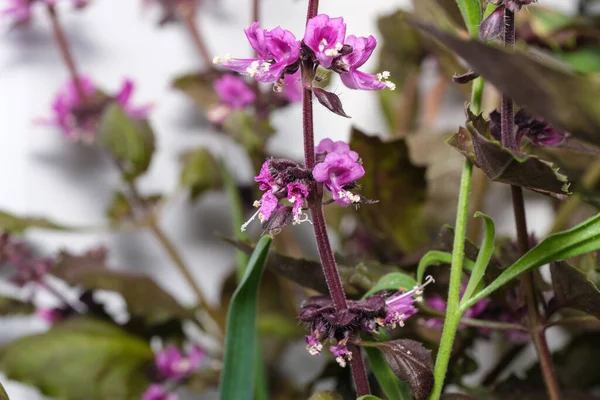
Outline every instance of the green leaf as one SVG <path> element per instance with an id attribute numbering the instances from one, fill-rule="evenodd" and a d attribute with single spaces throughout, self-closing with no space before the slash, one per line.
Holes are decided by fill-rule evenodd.
<path id="1" fill-rule="evenodd" d="M 223 167 L 215 158 L 209 150 L 205 148 L 199 148 L 194 150 L 184 153 L 181 158 L 180 184 L 185 188 L 189 188 L 192 200 L 196 200 L 206 192 L 212 190 L 220 190 L 223 186 L 222 169 Z"/>
<path id="2" fill-rule="evenodd" d="M 350 147 L 361 155 L 366 172 L 364 177 L 360 179 L 361 192 L 366 198 L 379 201 L 376 205 L 364 205 L 356 216 L 365 225 L 373 239 L 400 251 L 407 252 L 414 250 L 426 240 L 423 209 L 426 189 L 425 169 L 413 165 L 410 159 L 407 145 L 404 139 L 398 139 L 391 141 L 384 141 L 376 136 L 369 136 L 354 127 L 351 134 Z"/>
<path id="3" fill-rule="evenodd" d="M 378 397 L 371 395 L 364 395 L 366 396 L 362 396 L 358 398 L 356 399 L 358 400 L 383 400 Z"/>
<path id="4" fill-rule="evenodd" d="M 368 347 L 364 347 L 366 352 L 374 374 L 381 388 L 388 399 L 407 400 L 411 400 L 410 388 L 406 382 L 398 378 L 389 366 L 380 350 L 374 347 Z M 384 330 L 380 328 L 380 340 L 390 340 Z M 364 335 L 362 335 L 363 340 L 374 341 L 368 337 Z"/>
<path id="5" fill-rule="evenodd" d="M 461 300 L 462 302 L 466 302 L 473 294 L 482 281 L 493 254 L 494 250 L 495 232 L 495 226 L 493 220 L 488 216 L 480 212 L 476 212 L 474 216 L 483 218 L 485 229 L 485 235 L 477 258 L 474 267 L 473 267 L 469 281 Z"/>
<path id="6" fill-rule="evenodd" d="M 135 218 L 134 211 L 129 201 L 123 192 L 119 191 L 114 193 L 111 201 L 106 210 L 106 215 L 110 222 L 115 225 L 126 222 L 134 222 Z M 158 207 L 163 199 L 163 196 L 159 194 L 153 194 L 155 195 L 146 196 L 142 198 L 144 205 L 144 211 L 150 213 L 156 208 Z"/>
<path id="7" fill-rule="evenodd" d="M 145 370 L 153 361 L 154 355 L 148 343 L 135 336 L 127 334 L 117 326 L 91 319 L 71 319 L 56 325 L 46 333 L 25 337 L 5 346 L 0 354 L 0 369 L 11 379 L 35 386 L 48 396 L 68 400 L 112 400 L 116 399 L 129 400 L 139 400 L 149 383 Z"/>
<path id="8" fill-rule="evenodd" d="M 468 111 L 468 118 L 466 129 L 461 127 L 458 132 L 448 140 L 448 144 L 454 147 L 485 173 L 490 180 L 524 187 L 545 194 L 552 195 L 563 199 L 568 192 L 569 184 L 566 176 L 558 173 L 558 169 L 548 162 L 531 155 L 518 155 L 505 148 L 491 136 L 489 121 L 485 120 L 481 114 L 477 116 Z"/>
<path id="9" fill-rule="evenodd" d="M 417 271 L 417 283 L 422 284 L 426 267 L 433 265 L 446 264 L 450 264 L 452 260 L 452 254 L 447 252 L 433 250 L 426 253 L 421 259 L 418 266 Z M 466 270 L 472 270 L 474 266 L 474 262 L 468 258 L 464 258 L 464 266 Z"/>
<path id="10" fill-rule="evenodd" d="M 134 274 L 127 272 L 107 269 L 103 264 L 95 262 L 84 256 L 75 256 L 63 251 L 59 256 L 58 261 L 53 271 L 54 275 L 72 285 L 79 285 L 89 290 L 104 290 L 116 292 L 123 296 L 129 312 L 133 315 L 143 317 L 146 322 L 151 325 L 156 325 L 166 322 L 171 319 L 193 319 L 193 314 L 179 303 L 148 276 Z"/>
<path id="11" fill-rule="evenodd" d="M 276 132 L 268 119 L 259 118 L 255 115 L 247 113 L 243 111 L 237 111 L 231 113 L 224 122 L 223 127 L 226 132 L 235 140 L 243 146 L 248 152 L 263 151 L 267 140 Z"/>
<path id="12" fill-rule="evenodd" d="M 50 230 L 68 231 L 75 230 L 74 228 L 59 224 L 44 218 L 36 217 L 20 217 L 6 212 L 0 211 L 0 230 L 6 232 L 20 234 L 24 233 L 27 230 L 32 228 Z"/>
<path id="13" fill-rule="evenodd" d="M 385 290 L 410 290 L 418 284 L 413 277 L 404 273 L 397 272 L 393 272 L 384 276 L 370 289 L 362 296 L 363 299 L 373 295 L 378 292 Z"/>
<path id="14" fill-rule="evenodd" d="M 6 392 L 2 384 L 0 382 L 0 400 L 10 400 L 7 393 Z"/>
<path id="15" fill-rule="evenodd" d="M 194 101 L 198 107 L 206 112 L 212 106 L 220 102 L 220 99 L 213 89 L 213 82 L 223 76 L 222 72 L 212 69 L 207 72 L 192 73 L 183 75 L 178 77 L 173 81 L 172 86 L 176 89 L 184 93 Z"/>
<path id="16" fill-rule="evenodd" d="M 8 316 L 24 314 L 30 314 L 35 312 L 35 307 L 30 303 L 26 303 L 16 299 L 7 297 L 0 297 L 0 316 Z"/>
<path id="17" fill-rule="evenodd" d="M 578 310 L 594 316 L 600 320 L 600 292 L 598 288 L 583 272 L 566 262 L 556 262 L 551 264 L 550 269 L 552 277 L 552 285 L 554 290 L 555 296 L 551 303 L 552 307 L 557 308 L 570 308 Z"/>
<path id="18" fill-rule="evenodd" d="M 99 143 L 110 151 L 123 170 L 124 179 L 132 180 L 145 172 L 149 167 L 155 148 L 155 142 L 154 133 L 150 125 L 147 120 L 136 120 L 128 116 L 116 102 L 107 107 L 102 116 L 99 129 Z"/>
<path id="19" fill-rule="evenodd" d="M 232 298 L 227 317 L 227 329 L 225 343 L 225 351 L 220 388 L 220 399 L 225 400 L 235 399 L 240 400 L 253 398 L 253 384 L 254 376 L 250 371 L 254 371 L 256 358 L 255 349 L 255 343 L 257 335 L 257 328 L 256 315 L 258 299 L 258 289 L 265 266 L 269 248 L 272 241 L 271 236 L 263 236 L 258 242 L 249 262 L 244 275 Z"/>
<path id="20" fill-rule="evenodd" d="M 600 82 L 595 75 L 582 75 L 553 64 L 550 60 L 545 61 L 537 55 L 531 55 L 521 52 L 515 52 L 471 40 L 465 40 L 431 26 L 415 22 L 414 24 L 437 39 L 464 59 L 472 69 L 482 75 L 486 81 L 490 81 L 499 91 L 508 95 L 517 103 L 528 108 L 533 114 L 542 117 L 558 129 L 569 132 L 575 137 L 600 146 L 600 104 L 597 100 L 597 94 L 600 90 Z"/>
<path id="21" fill-rule="evenodd" d="M 600 47 L 591 47 L 586 47 L 569 52 L 554 53 L 554 56 L 560 60 L 570 65 L 577 70 L 583 73 L 593 73 L 600 72 Z"/>
<path id="22" fill-rule="evenodd" d="M 464 311 L 483 298 L 488 296 L 492 293 L 523 273 L 532 270 L 541 266 L 558 260 L 562 260 L 600 249 L 600 214 L 595 216 L 566 231 L 554 234 L 549 236 L 525 254 L 514 264 L 508 268 L 488 286 L 477 294 L 461 307 Z"/>

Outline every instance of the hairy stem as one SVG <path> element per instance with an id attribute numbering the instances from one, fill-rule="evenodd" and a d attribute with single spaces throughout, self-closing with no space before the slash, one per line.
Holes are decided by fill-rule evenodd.
<path id="1" fill-rule="evenodd" d="M 85 102 L 87 96 L 79 79 L 79 74 L 73 57 L 70 48 L 68 41 L 59 20 L 55 7 L 52 5 L 48 5 L 47 10 L 52 24 L 53 34 L 60 51 L 63 60 L 69 72 L 72 81 L 81 100 Z"/>
<path id="2" fill-rule="evenodd" d="M 443 328 L 441 341 L 434 369 L 434 386 L 429 399 L 435 400 L 439 399 L 442 393 L 445 378 L 457 329 L 462 315 L 459 308 L 461 279 L 464 256 L 464 246 L 466 235 L 466 229 L 468 218 L 468 211 L 472 172 L 472 165 L 470 161 L 465 160 L 461 179 L 457 213 L 450 274 L 449 292 L 447 302 L 447 310 Z"/>
<path id="3" fill-rule="evenodd" d="M 348 308 L 347 302 L 340 275 L 329 239 L 322 206 L 322 184 L 313 183 L 311 189 L 311 195 L 308 202 L 312 217 L 314 231 L 319 254 L 323 270 L 335 309 L 339 312 Z M 314 77 L 314 64 L 309 60 L 302 63 L 303 94 L 302 101 L 305 166 L 311 169 L 315 166 L 313 113 L 311 85 Z M 370 394 L 370 390 L 366 371 L 359 346 L 349 344 L 349 349 L 352 353 L 351 368 L 356 390 L 358 396 Z M 309 0 L 307 15 L 307 21 L 317 15 L 319 0 Z"/>
<path id="4" fill-rule="evenodd" d="M 559 385 L 549 349 L 546 341 L 542 318 L 539 314 L 536 294 L 534 285 L 533 272 L 526 272 L 522 278 L 522 285 L 527 306 L 529 331 L 535 345 L 549 398 L 553 400 L 557 400 L 561 398 Z M 511 186 L 512 199 L 516 224 L 519 249 L 522 256 L 529 250 L 529 241 L 522 187 Z M 520 153 L 514 130 L 514 110 L 512 98 L 504 94 L 502 96 L 501 117 L 502 145 L 516 153 Z M 506 47 L 513 48 L 515 41 L 515 13 L 505 8 L 504 42 Z"/>

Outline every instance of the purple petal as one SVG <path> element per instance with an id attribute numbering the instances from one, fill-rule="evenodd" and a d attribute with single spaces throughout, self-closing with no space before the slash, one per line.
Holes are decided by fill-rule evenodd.
<path id="1" fill-rule="evenodd" d="M 276 208 L 279 203 L 279 201 L 275 195 L 271 191 L 267 191 L 269 192 L 264 193 L 262 197 L 260 202 L 261 204 L 259 216 L 261 222 L 268 221 L 271 215 Z"/>
<path id="2" fill-rule="evenodd" d="M 256 97 L 255 92 L 251 90 L 243 79 L 233 75 L 228 74 L 214 82 L 213 86 L 215 91 L 222 101 L 234 109 L 243 109 L 254 103 Z"/>
<path id="3" fill-rule="evenodd" d="M 333 59 L 339 55 L 339 51 L 343 45 L 345 40 L 346 25 L 341 17 L 335 18 L 331 18 L 325 14 L 321 14 L 314 17 L 308 21 L 304 38 L 304 43 L 314 52 L 317 59 L 322 66 L 326 68 L 330 67 Z"/>
<path id="4" fill-rule="evenodd" d="M 357 69 L 363 65 L 371 56 L 377 44 L 376 40 L 373 36 L 365 37 L 357 37 L 353 35 L 349 35 L 346 39 L 345 44 L 352 46 L 353 50 L 351 53 L 342 57 L 342 61 L 351 69 Z"/>
<path id="5" fill-rule="evenodd" d="M 369 74 L 354 70 L 350 70 L 348 73 L 344 73 L 340 74 L 341 80 L 349 89 L 372 90 L 384 90 L 388 87 L 385 82 L 379 80 L 378 75 Z"/>

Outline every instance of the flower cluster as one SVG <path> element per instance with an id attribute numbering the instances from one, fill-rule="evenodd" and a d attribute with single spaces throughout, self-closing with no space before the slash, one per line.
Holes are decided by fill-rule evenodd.
<path id="1" fill-rule="evenodd" d="M 0 15 L 6 16 L 12 19 L 17 24 L 23 24 L 29 22 L 32 16 L 32 9 L 35 4 L 45 4 L 49 6 L 53 6 L 57 0 L 9 0 L 9 6 L 0 10 Z M 79 9 L 84 7 L 88 4 L 89 0 L 73 0 L 74 6 Z"/>
<path id="2" fill-rule="evenodd" d="M 131 101 L 133 92 L 135 87 L 133 81 L 129 79 L 124 80 L 118 93 L 112 97 L 102 94 L 89 77 L 80 77 L 77 86 L 75 81 L 68 81 L 61 89 L 53 101 L 52 106 L 54 117 L 48 120 L 40 120 L 41 123 L 58 127 L 67 138 L 76 140 L 93 141 L 98 123 L 103 111 L 110 101 L 117 101 L 129 116 L 136 119 L 144 119 L 149 113 L 152 105 L 134 106 Z"/>
<path id="3" fill-rule="evenodd" d="M 264 194 L 254 205 L 259 210 L 241 228 L 243 232 L 252 220 L 258 217 L 266 231 L 276 233 L 282 228 L 292 223 L 297 224 L 308 220 L 308 216 L 304 213 L 306 200 L 309 196 L 312 181 L 322 183 L 331 192 L 333 200 L 343 206 L 360 203 L 366 201 L 360 195 L 352 193 L 349 189 L 356 187 L 355 181 L 361 178 L 365 173 L 358 154 L 350 149 L 349 145 L 342 141 L 334 142 L 330 139 L 323 139 L 315 150 L 317 163 L 311 171 L 293 161 L 282 159 L 270 159 L 263 164 L 259 174 L 255 179 Z M 285 198 L 292 206 L 285 206 L 279 202 Z"/>
<path id="4" fill-rule="evenodd" d="M 286 76 L 296 74 L 303 60 L 311 60 L 314 65 L 319 65 L 339 74 L 344 84 L 351 89 L 374 90 L 395 89 L 395 85 L 388 80 L 390 72 L 385 72 L 375 75 L 362 72 L 358 70 L 371 56 L 377 43 L 373 36 L 366 37 L 346 36 L 346 25 L 341 17 L 331 18 L 325 14 L 319 14 L 308 21 L 303 40 L 299 41 L 290 31 L 277 27 L 271 31 L 259 28 L 260 22 L 253 23 L 245 32 L 251 46 L 257 52 L 257 57 L 244 59 L 228 56 L 214 58 L 213 62 L 236 72 L 249 75 L 260 82 L 275 83 L 274 90 L 279 90 L 286 85 Z"/>
<path id="5" fill-rule="evenodd" d="M 163 350 L 157 353 L 155 357 L 155 365 L 160 381 L 165 381 L 178 382 L 187 378 L 202 366 L 205 357 L 205 353 L 200 347 L 194 346 L 185 354 L 173 345 L 169 345 Z M 175 393 L 170 393 L 165 386 L 157 384 L 149 385 L 141 400 L 176 400 L 177 397 Z"/>
<path id="6" fill-rule="evenodd" d="M 7 233 L 0 235 L 0 266 L 10 268 L 13 272 L 10 281 L 21 288 L 31 282 L 41 282 L 54 265 L 54 261 L 47 258 L 40 258 L 35 255 L 30 247 L 24 242 L 16 241 Z"/>
<path id="7" fill-rule="evenodd" d="M 516 135 L 517 144 L 520 147 L 522 139 L 525 137 L 534 145 L 538 147 L 556 147 L 562 145 L 570 134 L 567 132 L 559 131 L 540 117 L 535 117 L 528 113 L 526 109 L 520 109 L 515 115 L 515 125 L 517 126 Z M 494 110 L 490 115 L 490 128 L 492 136 L 499 141 L 501 141 L 501 118 L 500 113 Z"/>
<path id="8" fill-rule="evenodd" d="M 324 297 L 315 297 L 307 300 L 301 305 L 302 310 L 299 316 L 300 321 L 306 324 L 311 334 L 306 336 L 307 350 L 311 355 L 319 355 L 323 348 L 323 341 L 330 340 L 336 342 L 329 349 L 340 366 L 344 367 L 352 356 L 347 347 L 348 342 L 352 341 L 362 332 L 371 336 L 377 335 L 379 327 L 395 328 L 399 326 L 403 327 L 406 320 L 418 311 L 413 303 L 422 301 L 423 288 L 434 280 L 429 276 L 424 284 L 405 292 L 395 292 L 388 296 L 384 294 L 377 294 L 365 300 L 348 301 L 348 309 L 337 312 L 330 298 Z"/>

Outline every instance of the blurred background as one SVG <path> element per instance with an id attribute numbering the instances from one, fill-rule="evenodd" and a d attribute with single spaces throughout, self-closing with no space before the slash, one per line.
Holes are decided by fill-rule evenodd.
<path id="1" fill-rule="evenodd" d="M 141 1 L 95 0 L 82 12 L 71 12 L 69 4 L 61 15 L 81 71 L 109 91 L 116 91 L 125 76 L 136 81 L 135 102 L 154 104 L 150 119 L 157 135 L 157 151 L 148 172 L 138 183 L 144 193 L 161 192 L 173 194 L 162 215 L 162 223 L 191 265 L 197 281 L 211 302 L 217 302 L 222 280 L 233 268 L 235 256 L 231 248 L 214 234 L 232 234 L 226 194 L 213 192 L 192 203 L 179 187 L 179 157 L 184 150 L 203 145 L 222 155 L 239 182 L 252 182 L 253 171 L 241 148 L 215 131 L 198 113 L 192 101 L 172 88 L 171 82 L 176 76 L 201 69 L 202 61 L 195 51 L 188 33 L 178 24 L 157 27 L 158 9 L 150 7 L 144 8 Z M 0 21 L 0 209 L 14 214 L 43 216 L 74 226 L 100 226 L 104 224 L 106 207 L 120 178 L 102 153 L 66 140 L 56 129 L 35 122 L 49 116 L 52 99 L 68 76 L 53 40 L 49 21 L 41 16 L 25 27 L 13 27 L 7 19 Z M 53 253 L 62 247 L 77 252 L 101 245 L 107 246 L 110 265 L 150 274 L 164 288 L 186 305 L 193 301 L 193 294 L 150 235 L 144 232 L 128 233 L 87 232 L 82 234 L 33 231 L 27 237 L 44 253 Z M 204 0 L 196 21 L 213 55 L 249 56 L 251 51 L 242 31 L 251 23 L 251 3 L 245 0 Z M 316 140 L 329 137 L 335 140 L 346 140 L 353 125 L 368 133 L 388 134 L 376 93 L 349 90 L 335 80 L 331 87 L 339 94 L 351 119 L 339 118 L 318 105 L 315 109 Z M 378 37 L 377 19 L 400 8 L 410 8 L 411 2 L 398 0 L 321 0 L 320 12 L 343 16 L 351 33 Z M 277 132 L 267 148 L 273 153 L 297 159 L 303 155 L 300 106 L 296 104 L 274 113 L 273 124 Z M 279 25 L 294 32 L 298 38 L 303 31 L 306 2 L 295 0 L 262 0 L 261 27 L 270 28 Z M 494 217 L 499 233 L 513 235 L 512 213 L 506 192 L 492 187 L 488 196 L 486 211 Z M 457 89 L 449 90 L 435 124 L 438 129 L 455 129 L 465 120 Z M 0 344 L 26 333 L 47 329 L 45 323 L 33 318 L 1 319 Z M 548 201 L 535 196 L 528 210 L 530 229 L 543 234 L 549 228 L 551 209 Z M 13 400 L 35 400 L 43 398 L 33 389 L 7 380 L 0 377 Z M 574 0 L 541 0 L 540 4 L 574 14 L 578 2 Z M 419 90 L 429 91 L 435 82 L 425 73 Z M 492 351 L 483 344 L 479 350 L 481 358 L 491 357 Z M 373 72 L 378 64 L 375 56 L 364 69 Z M 309 240 L 304 252 L 310 256 L 315 253 Z M 556 333 L 551 346 L 561 346 L 561 337 Z M 2 284 L 0 293 L 8 293 L 13 289 Z M 524 363 L 534 354 L 531 350 L 524 357 Z M 293 228 L 308 233 L 311 227 Z M 449 212 L 453 213 L 454 205 L 448 205 Z"/>

